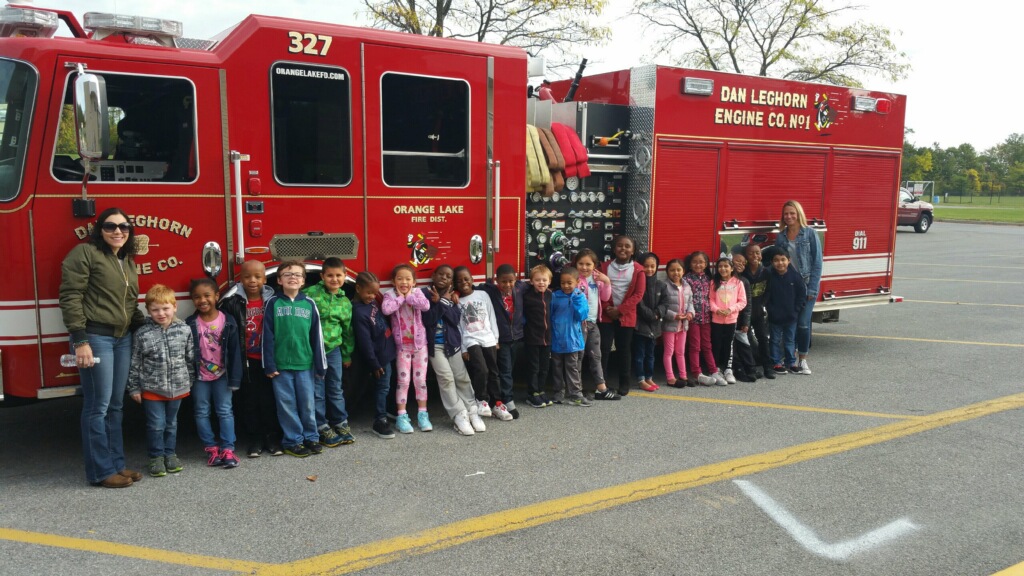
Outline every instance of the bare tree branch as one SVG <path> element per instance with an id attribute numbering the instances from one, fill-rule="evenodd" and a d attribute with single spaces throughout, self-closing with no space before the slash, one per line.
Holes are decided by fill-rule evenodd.
<path id="1" fill-rule="evenodd" d="M 905 54 L 899 51 L 892 40 L 892 32 L 886 27 L 857 21 L 850 24 L 841 23 L 849 12 L 860 7 L 838 0 L 639 0 L 633 11 L 656 35 L 655 46 L 658 53 L 669 55 L 675 63 L 719 70 L 859 86 L 861 76 L 878 75 L 895 80 L 906 75 L 910 68 Z"/>

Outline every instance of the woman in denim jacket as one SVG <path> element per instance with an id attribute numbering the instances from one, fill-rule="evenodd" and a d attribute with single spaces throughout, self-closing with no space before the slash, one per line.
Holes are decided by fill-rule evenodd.
<path id="1" fill-rule="evenodd" d="M 808 375 L 812 374 L 806 361 L 811 339 L 811 321 L 814 305 L 819 292 L 823 263 L 822 248 L 816 233 L 808 225 L 804 210 L 798 201 L 790 200 L 783 205 L 780 223 L 781 231 L 776 238 L 775 245 L 786 251 L 794 266 L 805 282 L 807 293 L 807 301 L 797 321 L 796 343 L 798 351 L 798 365 L 789 368 L 793 372 Z"/>

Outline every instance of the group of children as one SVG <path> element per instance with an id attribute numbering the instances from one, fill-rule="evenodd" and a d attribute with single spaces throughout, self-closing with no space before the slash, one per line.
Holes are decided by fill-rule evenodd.
<path id="1" fill-rule="evenodd" d="M 559 404 L 589 408 L 594 400 L 618 400 L 629 393 L 631 381 L 644 391 L 654 391 L 655 341 L 662 338 L 666 385 L 677 387 L 734 383 L 772 377 L 792 364 L 796 318 L 805 299 L 802 277 L 791 268 L 785 251 L 773 254 L 771 272 L 761 266 L 761 248 L 752 244 L 731 258 L 720 258 L 713 268 L 706 253 L 698 251 L 665 264 L 665 281 L 657 278 L 660 260 L 651 252 L 634 259 L 635 244 L 629 236 L 618 236 L 613 245 L 614 260 L 602 263 L 591 249 L 584 249 L 556 276 L 544 264 L 533 267 L 524 281 L 510 264 L 501 265 L 492 281 L 476 284 L 468 267 L 435 266 L 429 286 L 417 288 L 415 269 L 407 264 L 396 265 L 391 274 L 393 289 L 382 294 L 378 277 L 368 271 L 357 274 L 353 299 L 345 295 L 346 265 L 332 257 L 322 263 L 320 282 L 305 289 L 306 267 L 299 261 L 283 262 L 278 269 L 279 292 L 267 287 L 264 264 L 250 260 L 242 266 L 240 280 L 218 301 L 217 285 L 210 279 L 193 280 L 189 293 L 197 311 L 183 322 L 177 318 L 174 291 L 158 284 L 146 293 L 147 324 L 135 332 L 128 391 L 146 414 L 150 475 L 163 476 L 183 469 L 175 451 L 177 411 L 184 396 L 193 395 L 197 430 L 210 466 L 237 467 L 235 413 L 241 420 L 249 457 L 286 454 L 302 457 L 353 441 L 343 391 L 343 375 L 357 353 L 373 384 L 377 406 L 372 429 L 381 439 L 415 431 L 407 409 L 410 383 L 418 406 L 414 425 L 424 432 L 431 431 L 426 382 L 428 363 L 435 374 L 442 402 L 456 432 L 466 436 L 486 431 L 485 416 L 507 421 L 520 418 L 513 396 L 513 371 L 520 353 L 526 357 L 527 403 L 536 408 Z M 613 342 L 618 352 L 618 391 L 610 390 L 605 379 Z M 397 381 L 395 430 L 387 417 L 393 370 Z M 583 370 L 589 370 L 593 384 L 584 389 Z M 211 412 L 217 416 L 219 441 L 211 423 Z M 546 393 L 549 369 L 554 389 Z"/>

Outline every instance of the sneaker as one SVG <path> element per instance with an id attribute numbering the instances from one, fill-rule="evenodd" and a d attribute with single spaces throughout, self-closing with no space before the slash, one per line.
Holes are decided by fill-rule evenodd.
<path id="1" fill-rule="evenodd" d="M 302 458 L 306 457 L 310 455 L 309 449 L 304 446 L 300 444 L 301 445 L 283 446 L 283 452 L 287 454 L 291 455 L 295 457 Z"/>
<path id="2" fill-rule="evenodd" d="M 546 403 L 543 399 L 542 395 L 538 394 L 533 394 L 526 399 L 530 405 L 535 408 L 542 408 L 548 405 Z"/>
<path id="3" fill-rule="evenodd" d="M 775 369 L 770 367 L 771 368 L 766 368 L 763 372 L 763 377 L 767 379 L 771 380 L 776 378 L 776 374 Z"/>
<path id="4" fill-rule="evenodd" d="M 427 410 L 422 410 L 418 412 L 417 419 L 419 429 L 423 432 L 428 432 L 434 430 L 428 414 Z"/>
<path id="5" fill-rule="evenodd" d="M 208 458 L 207 465 L 212 467 L 217 466 L 223 465 L 223 461 L 216 446 L 213 446 L 204 448 L 204 451 L 208 454 Z"/>
<path id="6" fill-rule="evenodd" d="M 716 380 L 714 377 L 706 375 L 702 373 L 697 376 L 697 381 L 700 385 L 705 386 L 711 386 L 716 384 Z"/>
<path id="7" fill-rule="evenodd" d="M 753 376 L 756 380 L 765 378 L 765 370 L 759 367 L 757 369 L 756 367 Z"/>
<path id="8" fill-rule="evenodd" d="M 604 391 L 599 390 L 595 391 L 594 396 L 595 400 L 621 400 L 621 396 L 614 392 L 609 389 L 602 390 Z"/>
<path id="9" fill-rule="evenodd" d="M 282 448 L 281 444 L 276 442 L 269 443 L 268 451 L 271 456 L 280 456 L 284 454 L 283 448 Z"/>
<path id="10" fill-rule="evenodd" d="M 556 404 L 560 405 L 564 403 L 564 393 L 557 393 L 552 397 L 548 399 L 548 405 Z"/>
<path id="11" fill-rule="evenodd" d="M 342 444 L 342 438 L 333 428 L 326 424 L 318 428 L 320 444 L 331 448 L 336 447 Z"/>
<path id="12" fill-rule="evenodd" d="M 727 384 L 736 384 L 737 380 L 734 373 L 732 369 L 727 369 L 724 373 L 724 378 Z"/>
<path id="13" fill-rule="evenodd" d="M 698 384 L 698 378 L 694 376 L 688 376 L 686 379 L 686 387 L 696 387 Z"/>
<path id="14" fill-rule="evenodd" d="M 486 426 L 483 420 L 479 414 L 469 414 L 468 418 L 471 426 L 475 432 L 486 432 Z"/>
<path id="15" fill-rule="evenodd" d="M 323 446 L 316 441 L 304 440 L 303 446 L 308 450 L 310 454 L 317 455 L 323 453 Z"/>
<path id="16" fill-rule="evenodd" d="M 799 362 L 799 373 L 803 375 L 811 375 L 812 373 L 805 358 Z"/>
<path id="17" fill-rule="evenodd" d="M 774 374 L 779 375 L 784 375 L 788 373 L 786 369 L 783 365 L 779 364 L 778 364 L 773 367 L 773 370 Z"/>
<path id="18" fill-rule="evenodd" d="M 468 415 L 464 410 L 455 416 L 453 420 L 454 424 L 453 429 L 459 434 L 465 436 L 470 436 L 475 434 L 475 432 L 469 421 Z"/>
<path id="19" fill-rule="evenodd" d="M 386 418 L 381 418 L 374 421 L 372 428 L 373 432 L 379 437 L 385 439 L 391 439 L 395 438 L 395 434 Z"/>
<path id="20" fill-rule="evenodd" d="M 345 445 L 354 443 L 355 439 L 351 432 L 348 421 L 345 421 L 333 427 L 335 431 L 341 439 L 341 444 Z"/>
<path id="21" fill-rule="evenodd" d="M 591 401 L 595 401 L 596 400 L 594 392 L 584 392 L 584 397 Z"/>
<path id="22" fill-rule="evenodd" d="M 712 374 L 712 378 L 715 380 L 715 384 L 719 386 L 725 386 L 729 385 L 720 369 L 717 373 Z"/>
<path id="23" fill-rule="evenodd" d="M 554 401 L 543 394 L 540 394 L 540 399 L 544 404 L 546 406 L 552 406 L 556 403 Z"/>
<path id="24" fill-rule="evenodd" d="M 755 375 L 749 374 L 744 371 L 736 371 L 735 374 L 736 379 L 741 382 L 751 383 L 755 383 L 757 381 L 757 377 Z"/>
<path id="25" fill-rule="evenodd" d="M 507 408 L 503 402 L 497 401 L 492 411 L 492 415 L 500 420 L 505 421 L 509 421 L 514 419 L 512 415 Z"/>
<path id="26" fill-rule="evenodd" d="M 582 407 L 591 407 L 592 403 L 584 397 L 579 398 L 573 398 L 568 400 L 567 404 L 571 406 Z"/>
<path id="27" fill-rule="evenodd" d="M 250 444 L 247 449 L 246 453 L 248 458 L 256 458 L 260 457 L 263 451 L 262 445 L 254 444 Z"/>
<path id="28" fill-rule="evenodd" d="M 482 417 L 491 417 L 492 413 L 491 409 L 487 401 L 478 401 L 478 414 Z"/>
<path id="29" fill-rule="evenodd" d="M 149 460 L 148 472 L 151 477 L 163 477 L 167 475 L 167 471 L 163 457 L 154 457 Z"/>
<path id="30" fill-rule="evenodd" d="M 183 467 L 177 455 L 175 454 L 171 454 L 164 457 L 165 465 L 167 472 L 172 473 L 177 473 L 183 470 Z"/>
<path id="31" fill-rule="evenodd" d="M 801 373 L 801 369 L 799 365 L 793 365 L 788 368 L 789 372 L 793 374 L 799 374 Z"/>
<path id="32" fill-rule="evenodd" d="M 396 430 L 400 433 L 407 434 L 411 434 L 414 430 L 412 426 L 410 416 L 406 413 L 404 414 L 399 414 L 395 422 Z"/>
<path id="33" fill-rule="evenodd" d="M 229 469 L 238 467 L 240 463 L 239 459 L 237 457 L 231 449 L 226 449 L 221 452 L 221 456 L 224 468 Z"/>
<path id="34" fill-rule="evenodd" d="M 518 419 L 520 416 L 519 412 L 516 407 L 514 401 L 510 401 L 504 404 L 511 415 L 512 415 L 513 419 Z"/>

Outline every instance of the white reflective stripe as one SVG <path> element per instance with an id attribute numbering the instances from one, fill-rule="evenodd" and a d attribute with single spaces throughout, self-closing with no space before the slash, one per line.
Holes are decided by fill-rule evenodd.
<path id="1" fill-rule="evenodd" d="M 888 253 L 874 253 L 870 254 L 848 254 L 832 256 L 826 256 L 822 259 L 825 261 L 836 260 L 862 259 L 869 258 L 888 258 L 892 255 Z"/>
<path id="2" fill-rule="evenodd" d="M 826 276 L 822 276 L 822 282 L 844 280 L 862 278 L 872 278 L 887 277 L 887 272 L 874 272 L 876 273 L 842 275 Z"/>
<path id="3" fill-rule="evenodd" d="M 861 274 L 868 273 L 876 273 L 883 274 L 888 272 L 889 266 L 889 257 L 886 255 L 882 257 L 864 258 L 824 261 L 822 277 L 829 277 L 839 275 Z"/>

